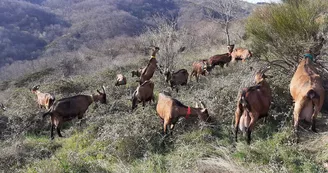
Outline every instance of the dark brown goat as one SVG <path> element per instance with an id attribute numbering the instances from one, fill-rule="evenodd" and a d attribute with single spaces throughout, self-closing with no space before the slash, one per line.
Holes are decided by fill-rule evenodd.
<path id="1" fill-rule="evenodd" d="M 159 68 L 157 64 L 156 55 L 159 50 L 160 50 L 159 47 L 154 47 L 152 55 L 150 60 L 149 60 L 148 64 L 143 70 L 140 77 L 140 84 L 144 83 L 146 80 L 150 80 L 152 77 L 156 69 L 160 69 Z"/>
<path id="2" fill-rule="evenodd" d="M 260 70 L 255 76 L 255 81 L 256 85 L 248 88 L 244 88 L 238 99 L 237 108 L 235 112 L 235 139 L 237 142 L 238 127 L 242 131 L 247 133 L 247 143 L 250 144 L 251 138 L 251 133 L 254 128 L 255 124 L 257 120 L 263 117 L 267 117 L 272 98 L 270 86 L 265 79 L 266 77 L 265 72 L 270 68 L 269 66 L 264 69 Z"/>
<path id="3" fill-rule="evenodd" d="M 135 91 L 134 92 L 132 96 L 132 110 L 136 108 L 138 103 L 143 103 L 143 107 L 145 106 L 145 102 L 151 102 L 152 99 L 154 102 L 154 96 L 153 92 L 154 88 L 154 83 L 152 81 L 148 80 L 143 83 L 144 84 L 139 85 Z"/>
<path id="4" fill-rule="evenodd" d="M 204 75 L 205 77 L 206 73 L 210 73 L 207 71 L 208 65 L 208 64 L 207 60 L 200 60 L 195 62 L 192 65 L 193 68 L 191 73 L 190 76 L 190 82 L 193 75 L 194 76 L 195 76 L 197 83 L 199 79 L 200 74 L 201 75 Z"/>
<path id="5" fill-rule="evenodd" d="M 143 68 L 138 68 L 140 69 L 131 71 L 132 75 L 133 78 L 135 76 L 140 77 L 143 70 Z"/>
<path id="6" fill-rule="evenodd" d="M 166 82 L 169 83 L 170 83 L 170 87 L 173 89 L 175 86 L 177 93 L 178 91 L 178 85 L 186 85 L 188 80 L 189 74 L 187 70 L 185 69 L 181 69 L 176 72 L 172 71 L 171 73 L 169 70 L 166 70 L 164 73 Z"/>
<path id="7" fill-rule="evenodd" d="M 39 89 L 40 85 L 38 85 L 34 86 L 31 90 L 31 92 L 37 95 L 37 101 L 40 108 L 44 107 L 44 108 L 48 110 L 52 105 L 55 100 L 55 97 L 52 95 L 48 93 L 43 93 L 39 91 Z"/>
<path id="8" fill-rule="evenodd" d="M 56 128 L 58 136 L 62 137 L 61 133 L 60 132 L 60 127 L 63 122 L 69 121 L 75 118 L 76 117 L 78 117 L 78 119 L 82 119 L 83 116 L 91 103 L 100 101 L 98 102 L 105 104 L 106 104 L 106 96 L 105 89 L 106 88 L 102 87 L 103 91 L 103 93 L 98 90 L 97 91 L 99 95 L 78 95 L 66 98 L 61 99 L 55 102 L 51 107 L 49 111 L 44 114 L 43 113 L 43 118 L 48 115 L 52 116 L 51 117 L 51 139 L 54 139 L 53 131 L 55 127 Z"/>
<path id="9" fill-rule="evenodd" d="M 231 60 L 231 52 L 233 51 L 234 47 L 234 45 L 227 45 L 229 53 L 222 54 L 218 54 L 213 56 L 209 58 L 207 62 L 208 62 L 208 71 L 211 71 L 216 65 L 220 65 L 223 68 L 225 64 L 229 65 L 228 64 Z"/>
<path id="10" fill-rule="evenodd" d="M 160 118 L 164 121 L 163 124 L 163 131 L 165 135 L 167 132 L 167 126 L 170 126 L 171 134 L 174 127 L 175 125 L 181 116 L 182 117 L 188 118 L 190 116 L 198 116 L 202 121 L 206 121 L 206 122 L 210 121 L 210 117 L 208 113 L 208 111 L 203 103 L 201 103 L 201 108 L 198 108 L 198 104 L 197 103 L 195 108 L 188 106 L 186 106 L 179 101 L 173 98 L 162 93 L 160 93 L 158 97 L 158 102 L 156 108 L 158 114 Z"/>

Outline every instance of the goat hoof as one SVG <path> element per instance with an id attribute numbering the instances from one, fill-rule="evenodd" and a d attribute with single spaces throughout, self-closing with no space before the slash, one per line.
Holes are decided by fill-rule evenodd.
<path id="1" fill-rule="evenodd" d="M 54 140 L 54 137 L 49 138 L 52 140 Z"/>
<path id="2" fill-rule="evenodd" d="M 311 129 L 314 133 L 318 133 L 318 132 L 315 128 L 311 128 Z"/>

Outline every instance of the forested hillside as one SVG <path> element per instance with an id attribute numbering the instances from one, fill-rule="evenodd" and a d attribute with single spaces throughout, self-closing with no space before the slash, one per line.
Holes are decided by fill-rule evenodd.
<path id="1" fill-rule="evenodd" d="M 0 4 L 0 34 L 1 56 L 0 81 L 0 172 L 48 173 L 65 172 L 144 172 L 148 173 L 161 172 L 216 172 L 274 172 L 285 173 L 294 172 L 315 173 L 328 171 L 327 124 L 328 99 L 316 119 L 316 134 L 310 129 L 309 123 L 299 122 L 298 143 L 293 127 L 293 114 L 294 106 L 289 86 L 294 73 L 305 52 L 315 52 L 314 67 L 323 80 L 323 88 L 328 89 L 328 44 L 327 40 L 328 28 L 328 5 L 325 0 L 285 0 L 279 4 L 252 4 L 236 0 L 52 0 L 2 0 Z M 269 70 L 265 72 L 272 95 L 267 119 L 257 120 L 251 135 L 251 142 L 247 144 L 247 137 L 239 131 L 237 142 L 233 126 L 239 97 L 243 88 L 250 87 L 244 91 L 260 91 L 263 84 L 255 83 L 255 75 L 265 67 Z M 42 93 L 48 93 L 58 100 L 82 94 L 85 99 L 76 106 L 67 106 L 73 109 L 82 106 L 87 102 L 91 103 L 82 119 L 76 118 L 61 124 L 61 137 L 54 131 L 54 139 L 50 140 L 51 120 L 50 115 L 42 116 L 48 111 L 39 105 L 36 88 Z M 166 93 L 176 99 L 174 103 L 189 110 L 201 104 L 200 112 L 209 114 L 210 118 L 205 120 L 187 110 L 167 135 L 163 134 L 163 123 L 156 109 L 160 93 Z M 153 50 L 155 46 L 160 47 L 155 57 L 160 69 L 156 70 L 150 80 L 154 83 L 154 102 L 139 103 L 132 111 L 133 97 L 139 85 L 140 77 L 132 76 L 132 71 L 147 67 Z M 194 76 L 188 76 L 187 85 L 179 86 L 178 92 L 165 81 L 165 72 L 183 69 L 191 75 L 195 61 L 204 73 L 197 83 Z M 233 53 L 228 53 L 227 43 L 247 49 L 246 61 L 231 61 Z M 229 59 L 224 66 L 207 66 L 212 56 L 224 54 Z M 117 73 L 126 76 L 127 85 L 115 86 Z M 97 96 L 90 96 L 106 92 L 106 103 Z M 328 97 L 328 92 L 324 95 L 314 95 L 314 99 Z"/>

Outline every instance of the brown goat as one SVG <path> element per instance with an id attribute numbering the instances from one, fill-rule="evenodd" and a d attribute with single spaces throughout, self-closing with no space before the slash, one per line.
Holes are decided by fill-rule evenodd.
<path id="1" fill-rule="evenodd" d="M 51 115 L 51 139 L 54 139 L 53 131 L 55 127 L 56 129 L 59 137 L 63 137 L 60 132 L 60 127 L 63 122 L 69 121 L 75 118 L 76 117 L 78 117 L 78 119 L 82 119 L 83 116 L 91 103 L 100 101 L 98 102 L 105 104 L 106 104 L 106 96 L 105 89 L 106 88 L 102 87 L 103 91 L 103 93 L 98 90 L 97 91 L 99 95 L 78 95 L 66 98 L 61 99 L 55 102 L 51 107 L 49 111 L 44 114 L 43 113 L 43 118 L 47 115 Z"/>
<path id="2" fill-rule="evenodd" d="M 251 133 L 254 128 L 256 121 L 263 117 L 267 117 L 268 115 L 269 108 L 271 104 L 272 96 L 270 87 L 266 80 L 265 81 L 266 76 L 264 73 L 271 67 L 269 66 L 264 69 L 256 73 L 255 77 L 255 81 L 256 85 L 251 87 L 245 88 L 242 91 L 238 99 L 237 108 L 235 112 L 235 139 L 237 143 L 237 139 L 238 127 L 242 131 L 247 133 L 247 143 L 250 144 L 251 138 Z"/>
<path id="3" fill-rule="evenodd" d="M 116 81 L 115 86 L 124 85 L 126 85 L 127 81 L 125 76 L 122 74 L 117 74 L 117 77 Z"/>
<path id="4" fill-rule="evenodd" d="M 4 111 L 6 111 L 7 108 L 1 103 L 0 104 L 0 108 Z"/>
<path id="5" fill-rule="evenodd" d="M 206 121 L 206 122 L 210 121 L 210 117 L 208 113 L 208 111 L 205 107 L 205 105 L 201 103 L 201 108 L 198 108 L 198 106 L 196 103 L 196 108 L 190 107 L 191 106 L 186 106 L 179 101 L 173 98 L 162 93 L 160 93 L 158 97 L 158 102 L 156 108 L 157 112 L 159 116 L 164 122 L 163 126 L 164 128 L 163 130 L 164 134 L 167 134 L 167 126 L 170 126 L 171 134 L 175 125 L 181 116 L 182 117 L 188 118 L 190 116 L 198 116 L 202 121 Z"/>
<path id="6" fill-rule="evenodd" d="M 154 88 L 154 83 L 152 81 L 148 80 L 143 83 L 144 84 L 139 85 L 135 91 L 134 92 L 132 96 L 132 110 L 134 110 L 137 106 L 137 104 L 142 102 L 143 103 L 143 107 L 145 106 L 145 102 L 151 102 L 152 99 L 154 103 L 154 96 L 153 92 Z"/>
<path id="7" fill-rule="evenodd" d="M 229 53 L 223 54 L 218 54 L 213 56 L 209 58 L 207 62 L 208 62 L 208 71 L 210 71 L 217 65 L 219 65 L 223 68 L 225 64 L 229 65 L 228 64 L 231 60 L 231 52 L 233 51 L 234 47 L 234 45 L 227 45 Z"/>
<path id="8" fill-rule="evenodd" d="M 176 72 L 172 71 L 171 73 L 168 69 L 164 72 L 165 77 L 165 81 L 168 83 L 170 83 L 170 87 L 173 89 L 175 86 L 177 93 L 178 91 L 178 85 L 186 85 L 188 80 L 189 74 L 187 70 L 185 69 L 181 69 Z"/>
<path id="9" fill-rule="evenodd" d="M 155 47 L 153 50 L 153 52 L 151 58 L 148 63 L 148 64 L 142 71 L 140 78 L 140 84 L 144 83 L 146 80 L 150 80 L 152 77 L 156 69 L 159 68 L 157 64 L 156 55 L 159 50 L 160 50 L 159 47 Z"/>
<path id="10" fill-rule="evenodd" d="M 317 73 L 312 61 L 308 58 L 304 58 L 300 63 L 297 68 L 296 72 L 295 72 L 290 84 L 290 92 L 295 103 L 294 112 L 293 111 L 294 117 L 294 129 L 297 136 L 297 142 L 298 140 L 298 136 L 297 132 L 298 128 L 298 124 L 300 120 L 305 120 L 312 123 L 312 128 L 311 126 L 312 131 L 317 132 L 315 127 L 316 123 L 316 118 L 323 105 L 324 101 L 325 93 L 320 75 Z"/>
<path id="11" fill-rule="evenodd" d="M 199 79 L 200 74 L 201 75 L 204 75 L 205 77 L 206 73 L 210 73 L 207 71 L 208 65 L 208 64 L 207 60 L 200 60 L 198 61 L 197 61 L 192 64 L 193 68 L 191 73 L 190 76 L 190 82 L 193 75 L 194 76 L 195 76 L 197 83 Z"/>
<path id="12" fill-rule="evenodd" d="M 245 60 L 253 56 L 252 55 L 252 54 L 250 50 L 243 48 L 238 48 L 234 49 L 231 53 L 231 61 L 234 62 L 238 60 L 242 60 L 242 62 L 245 62 Z"/>
<path id="13" fill-rule="evenodd" d="M 38 85 L 34 86 L 31 90 L 31 92 L 37 95 L 37 101 L 40 109 L 41 108 L 43 107 L 48 110 L 51 107 L 55 100 L 55 97 L 52 95 L 48 93 L 43 93 L 39 91 L 39 89 L 40 85 Z"/>
<path id="14" fill-rule="evenodd" d="M 143 68 L 138 68 L 140 69 L 131 71 L 132 75 L 133 78 L 135 76 L 140 77 L 143 70 Z"/>

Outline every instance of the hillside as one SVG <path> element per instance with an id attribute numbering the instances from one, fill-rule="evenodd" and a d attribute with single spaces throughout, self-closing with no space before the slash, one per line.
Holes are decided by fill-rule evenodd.
<path id="1" fill-rule="evenodd" d="M 243 2 L 237 10 L 229 27 L 231 41 L 238 47 L 249 48 L 253 56 L 244 62 L 232 62 L 223 68 L 216 66 L 209 75 L 201 76 L 198 83 L 194 77 L 189 77 L 187 86 L 179 86 L 179 93 L 171 89 L 163 74 L 156 70 L 151 80 L 155 83 L 154 94 L 156 102 L 148 103 L 143 107 L 141 102 L 136 109 L 132 111 L 132 94 L 138 86 L 138 77 L 131 77 L 131 71 L 147 66 L 151 52 L 151 46 L 161 47 L 156 58 L 163 69 L 175 70 L 186 69 L 190 75 L 193 62 L 208 58 L 214 55 L 227 53 L 226 38 L 220 23 L 222 15 L 208 6 L 208 1 L 172 0 L 161 1 L 141 0 L 27 0 L 25 1 L 13 1 L 13 5 L 23 3 L 22 9 L 30 7 L 41 11 L 42 16 L 53 19 L 58 32 L 48 39 L 33 34 L 46 30 L 47 24 L 28 27 L 21 31 L 14 32 L 10 26 L 20 23 L 11 18 L 12 24 L 2 28 L 10 40 L 19 38 L 33 47 L 39 46 L 38 53 L 33 60 L 15 61 L 0 68 L 0 103 L 6 106 L 6 111 L 0 109 L 0 172 L 44 173 L 71 172 L 102 172 L 133 173 L 174 172 L 210 173 L 266 172 L 288 173 L 293 172 L 307 173 L 328 172 L 327 128 L 328 120 L 326 112 L 320 113 L 317 118 L 317 133 L 311 132 L 309 124 L 301 122 L 299 131 L 300 142 L 296 143 L 293 127 L 293 103 L 289 90 L 289 84 L 296 66 L 305 49 L 318 42 L 308 34 L 310 30 L 327 40 L 328 24 L 325 15 L 326 8 L 317 1 L 311 1 L 299 8 L 289 4 L 268 6 L 262 5 L 253 12 L 254 5 Z M 242 88 L 254 85 L 254 74 L 269 63 L 272 67 L 265 73 L 272 92 L 272 101 L 267 120 L 257 120 L 252 136 L 251 145 L 246 144 L 246 136 L 239 133 L 237 142 L 234 137 L 233 123 L 236 109 L 237 98 Z M 42 117 L 47 110 L 38 107 L 36 95 L 31 92 L 31 88 L 36 85 L 40 85 L 40 91 L 53 94 L 57 100 L 79 94 L 92 95 L 105 86 L 107 104 L 92 103 L 81 120 L 77 118 L 62 124 L 61 131 L 64 137 L 60 138 L 55 131 L 55 140 L 50 140 L 50 116 Z M 197 116 L 181 117 L 175 127 L 172 135 L 163 136 L 163 124 L 156 111 L 158 95 L 163 92 L 169 93 L 186 106 L 196 107 L 196 103 L 203 102 L 211 118 L 211 122 L 203 122 Z M 322 42 L 316 66 L 328 88 L 327 54 L 328 42 Z M 322 14 L 318 22 L 296 17 L 298 12 L 309 19 L 316 9 Z M 115 86 L 116 76 L 119 72 L 127 77 L 127 85 Z M 293 50 L 293 44 L 285 45 L 295 40 L 301 41 Z M 273 10 L 277 11 L 279 22 L 275 23 Z M 292 15 L 279 12 L 288 9 Z M 288 25 L 294 21 L 296 25 Z M 286 63 L 295 62 L 290 66 Z M 12 4 L 6 1 L 5 5 Z"/>
<path id="2" fill-rule="evenodd" d="M 121 36 L 136 36 L 141 34 L 145 31 L 147 27 L 156 26 L 152 18 L 155 15 L 160 15 L 169 18 L 177 18 L 179 22 L 179 26 L 184 26 L 184 23 L 188 22 L 204 20 L 205 8 L 188 1 L 172 1 L 174 0 L 160 1 L 144 0 L 140 1 L 92 0 L 75 1 L 71 0 L 66 1 L 60 0 L 28 0 L 24 1 L 12 0 L 4 0 L 0 5 L 0 9 L 4 12 L 0 14 L 0 25 L 1 42 L 0 67 L 6 64 L 10 64 L 18 60 L 27 60 L 36 59 L 40 57 L 46 57 L 55 53 L 62 52 L 76 51 L 82 47 L 87 47 L 92 49 L 96 49 L 94 45 L 104 44 L 106 40 Z M 250 9 L 248 8 L 243 15 L 237 15 L 241 17 L 249 15 Z M 196 20 L 193 18 L 194 14 L 201 15 Z"/>

